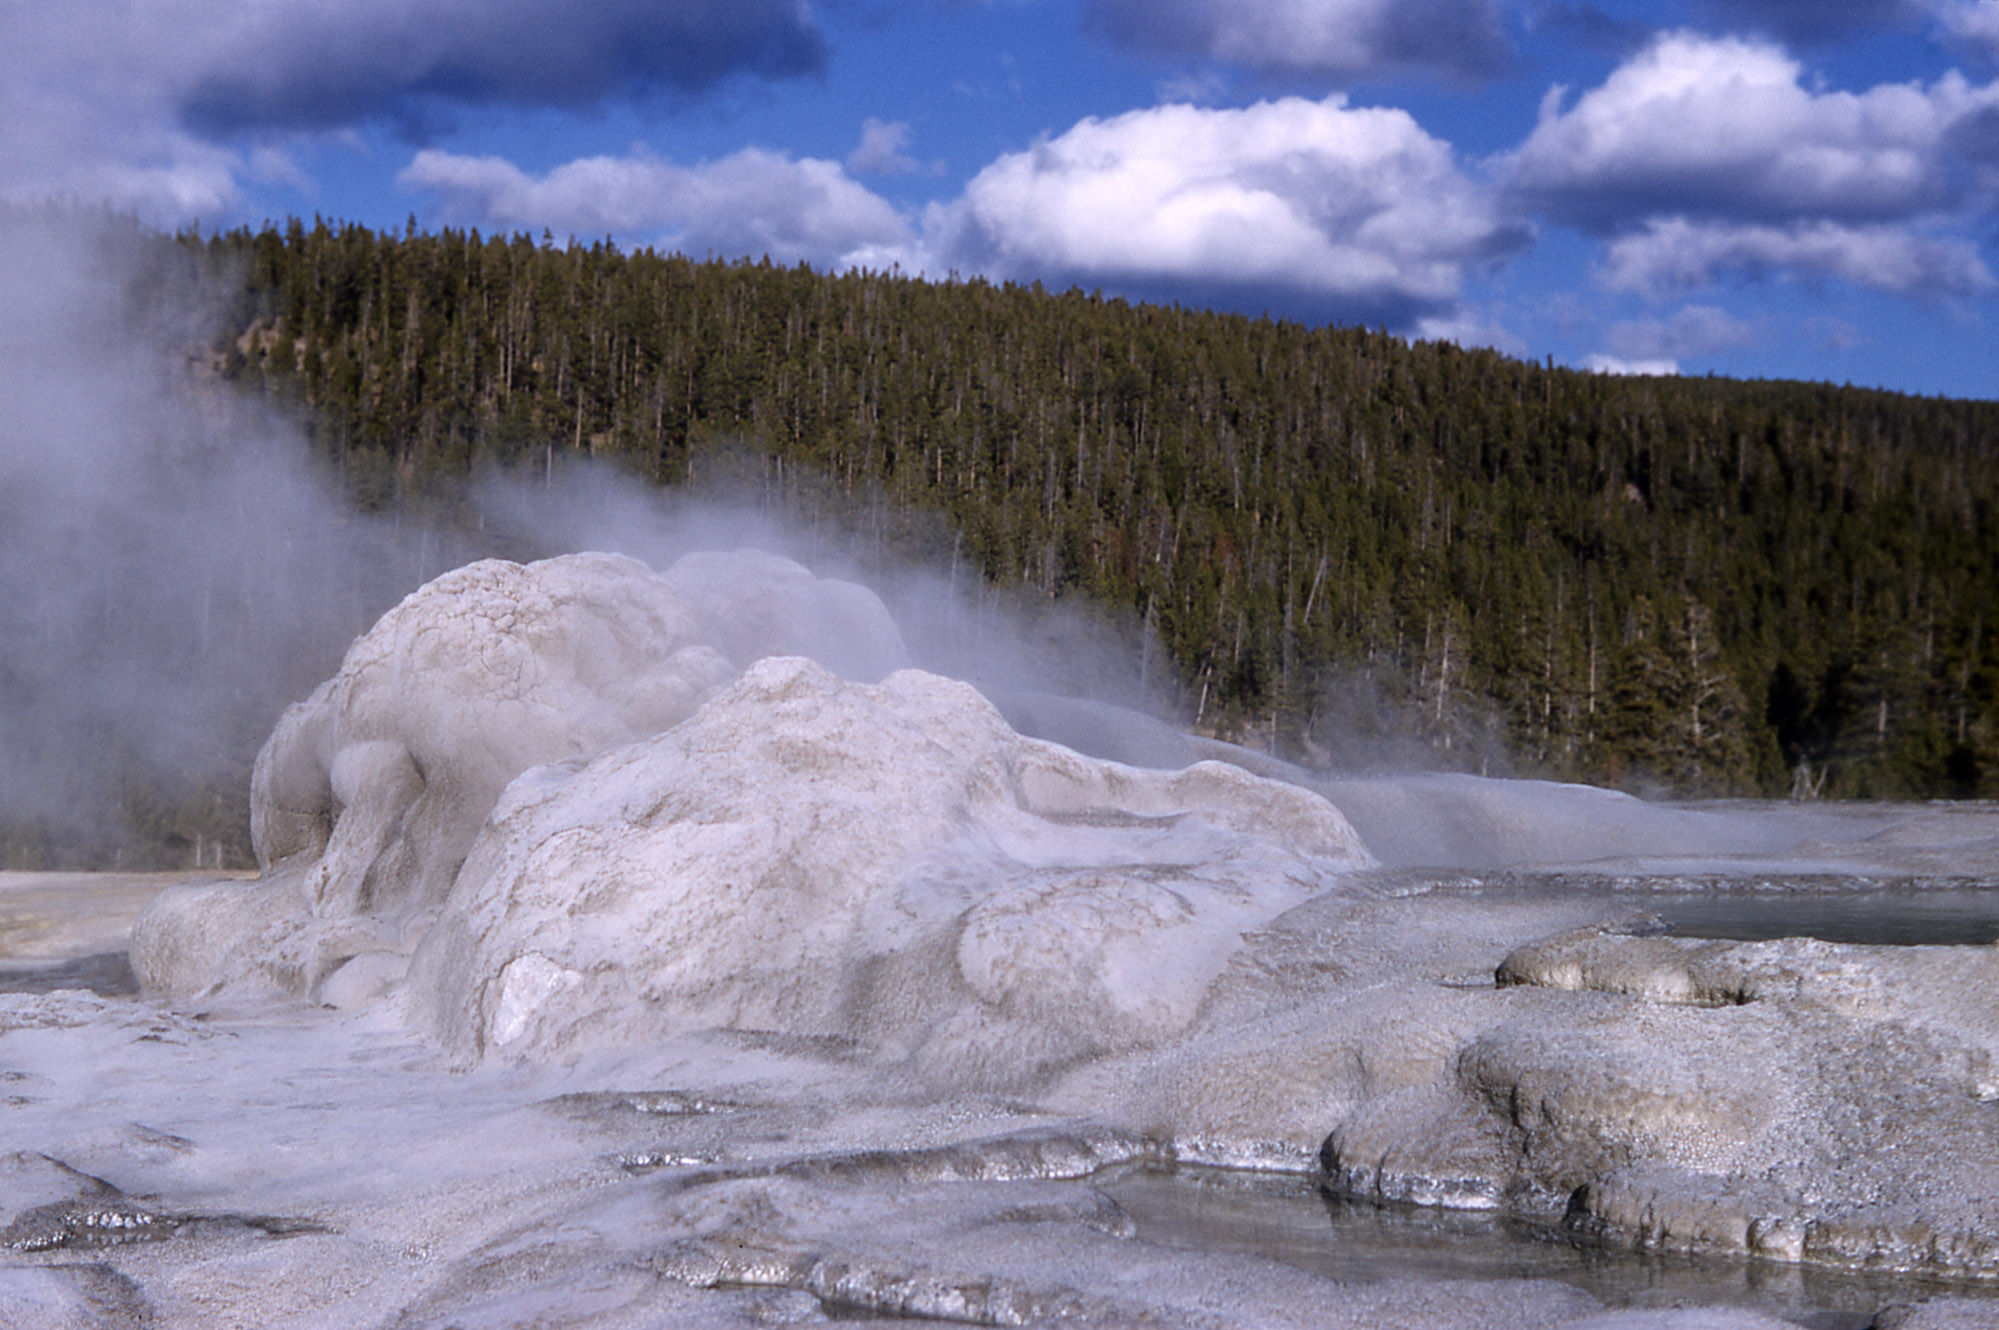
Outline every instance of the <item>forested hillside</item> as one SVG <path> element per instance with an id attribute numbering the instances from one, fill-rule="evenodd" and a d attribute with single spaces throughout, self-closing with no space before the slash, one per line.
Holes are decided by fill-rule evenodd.
<path id="1" fill-rule="evenodd" d="M 1595 376 L 1443 344 L 967 281 L 932 284 L 893 274 L 840 275 L 458 233 L 398 235 L 293 222 L 283 229 L 180 240 L 181 263 L 227 277 L 238 294 L 214 362 L 225 378 L 298 406 L 358 505 L 381 507 L 448 490 L 484 464 L 558 466 L 571 455 L 610 457 L 662 486 L 679 483 L 718 440 L 741 440 L 773 459 L 764 474 L 816 475 L 839 496 L 946 514 L 988 579 L 1046 597 L 1090 595 L 1129 607 L 1160 634 L 1199 725 L 1310 761 L 1369 760 L 1371 733 L 1404 725 L 1442 762 L 1507 750 L 1515 771 L 1691 792 L 1788 793 L 1803 761 L 1827 796 L 1999 794 L 1999 406 L 1806 384 Z"/>

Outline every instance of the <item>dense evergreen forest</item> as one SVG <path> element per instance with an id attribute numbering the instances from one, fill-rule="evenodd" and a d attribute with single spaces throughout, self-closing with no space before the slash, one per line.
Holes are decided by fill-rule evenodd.
<path id="1" fill-rule="evenodd" d="M 662 486 L 684 481 L 708 445 L 740 440 L 850 498 L 946 514 L 988 579 L 1050 597 L 1088 595 L 1129 607 L 1159 633 L 1199 726 L 1314 761 L 1367 760 L 1369 731 L 1409 730 L 1437 755 L 1506 751 L 1521 772 L 1703 793 L 1787 793 L 1804 778 L 1825 795 L 1887 797 L 1999 794 L 1999 406 L 1800 383 L 1601 376 L 1377 333 L 1142 305 L 1029 287 L 714 262 L 478 233 L 395 234 L 298 223 L 181 242 L 190 258 L 241 283 L 220 367 L 226 377 L 301 406 L 358 504 L 388 506 L 457 482 L 483 464 L 554 464 L 559 455 L 609 456 Z"/>
<path id="2" fill-rule="evenodd" d="M 1599 376 L 1434 342 L 1003 285 L 736 263 L 455 231 L 391 233 L 294 221 L 281 228 L 175 238 L 151 299 L 225 287 L 223 328 L 203 342 L 206 372 L 296 409 L 357 508 L 434 504 L 486 469 L 558 468 L 577 456 L 606 459 L 662 487 L 684 484 L 723 448 L 749 449 L 761 485 L 870 513 L 889 541 L 950 530 L 950 554 L 1018 598 L 1092 598 L 1128 609 L 1163 645 L 1196 726 L 1319 766 L 1417 760 L 1677 793 L 1914 797 L 1999 796 L 1999 406 L 1802 383 Z"/>

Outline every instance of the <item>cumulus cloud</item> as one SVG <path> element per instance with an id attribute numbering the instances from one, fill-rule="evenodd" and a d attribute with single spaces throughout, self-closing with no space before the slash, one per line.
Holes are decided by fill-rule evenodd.
<path id="1" fill-rule="evenodd" d="M 1551 89 L 1529 139 L 1495 163 L 1515 203 L 1608 238 L 1598 277 L 1608 287 L 1662 298 L 1724 277 L 1817 274 L 1910 296 L 1964 295 L 1989 290 L 1993 279 L 1964 225 L 1992 188 L 1973 148 L 1977 128 L 1999 114 L 1999 83 L 1976 86 L 1954 71 L 1930 84 L 1885 84 L 1857 93 L 1808 87 L 1800 63 L 1767 41 L 1665 33 L 1569 106 L 1565 89 Z"/>
<path id="2" fill-rule="evenodd" d="M 1652 318 L 1615 322 L 1607 331 L 1606 340 L 1613 358 L 1620 364 L 1675 365 L 1685 356 L 1704 355 L 1744 346 L 1756 340 L 1756 327 L 1713 305 L 1688 305 L 1665 319 Z M 1678 372 L 1677 370 L 1647 370 L 1638 372 Z"/>
<path id="3" fill-rule="evenodd" d="M 1598 276 L 1606 287 L 1658 297 L 1708 284 L 1724 273 L 1762 276 L 1796 270 L 1827 275 L 1896 294 L 1929 297 L 1976 295 L 1994 289 L 1994 278 L 1972 241 L 1952 236 L 1933 236 L 1890 226 L 1849 226 L 1827 221 L 1774 225 L 1697 222 L 1682 218 L 1652 219 L 1641 231 L 1610 241 Z"/>
<path id="4" fill-rule="evenodd" d="M 1427 316 L 1418 320 L 1413 331 L 1419 340 L 1450 342 L 1462 348 L 1485 347 L 1516 357 L 1527 357 L 1531 351 L 1527 342 L 1484 314 L 1465 307 L 1443 314 Z"/>
<path id="5" fill-rule="evenodd" d="M 483 0 L 473 14 L 461 0 L 353 0 L 308 6 L 278 4 L 216 5 L 200 0 L 83 0 L 84 10 L 116 7 L 152 31 L 155 72 L 172 83 L 183 118 L 202 128 L 227 131 L 262 127 L 327 128 L 382 115 L 406 116 L 430 101 L 580 106 L 618 95 L 663 88 L 698 92 L 735 73 L 787 78 L 819 70 L 825 59 L 824 41 L 799 0 L 597 0 L 581 6 L 554 0 Z"/>
<path id="6" fill-rule="evenodd" d="M 905 162 L 906 126 L 871 121 L 848 165 L 752 149 L 690 168 L 644 154 L 580 159 L 535 176 L 504 159 L 422 150 L 397 179 L 404 188 L 433 196 L 448 219 L 488 227 L 634 239 L 693 254 L 752 255 L 837 269 L 858 266 L 1110 287 L 1126 295 L 1364 321 L 1490 342 L 1506 338 L 1463 318 L 1456 303 L 1467 272 L 1505 256 L 1528 239 L 1525 229 L 1498 216 L 1485 189 L 1458 169 L 1448 144 L 1427 135 L 1401 110 L 1352 109 L 1338 96 L 1321 102 L 1292 97 L 1235 110 L 1164 106 L 1079 125 L 989 165 L 952 201 L 929 206 L 918 226 L 847 173 Z"/>
<path id="7" fill-rule="evenodd" d="M 1585 228 L 1610 229 L 1634 219 L 1665 214 L 1765 221 L 1811 217 L 1858 223 L 1903 218 L 1950 205 L 1957 199 L 1943 148 L 1955 121 L 1999 102 L 1999 84 L 1975 89 L 1954 73 L 1931 85 L 1882 85 L 1861 93 L 1807 90 L 1799 64 L 1780 49 L 1762 42 L 1676 33 L 1662 37 L 1564 110 L 1564 89 L 1551 90 L 1530 137 L 1503 161 L 1513 187 L 1536 206 Z"/>
<path id="8" fill-rule="evenodd" d="M 1592 372 L 1606 374 L 1648 376 L 1666 376 L 1677 375 L 1680 371 L 1676 360 L 1669 358 L 1639 359 L 1635 360 L 1599 353 L 1585 357 L 1582 368 Z"/>
<path id="9" fill-rule="evenodd" d="M 1940 26 L 1949 37 L 1980 52 L 1988 59 L 1999 60 L 1999 4 L 1991 0 L 1929 0 L 1928 7 Z"/>
<path id="10" fill-rule="evenodd" d="M 1951 147 L 1958 160 L 1964 165 L 1972 189 L 1986 201 L 1999 200 L 1999 103 L 1959 119 L 1953 128 Z"/>
<path id="11" fill-rule="evenodd" d="M 893 206 L 847 176 L 839 163 L 748 148 L 716 161 L 686 167 L 645 155 L 581 158 L 534 177 L 503 158 L 424 150 L 397 176 L 400 187 L 434 195 L 451 219 L 498 229 L 548 229 L 573 235 L 638 237 L 697 256 L 766 256 L 783 263 L 807 262 L 825 267 L 874 266 L 877 259 L 898 255 L 911 239 L 909 225 Z"/>
<path id="12" fill-rule="evenodd" d="M 93 63 L 79 46 L 68 9 L 9 7 L 8 41 L 0 44 L 0 198 L 19 203 L 61 196 L 104 201 L 154 220 L 215 217 L 235 205 L 243 162 L 235 151 L 209 143 L 174 124 L 156 84 L 118 68 L 115 58 Z M 114 56 L 120 36 L 114 28 L 106 32 L 106 46 Z"/>
<path id="13" fill-rule="evenodd" d="M 1493 74 L 1507 62 L 1509 51 L 1496 0 L 1088 0 L 1085 25 L 1097 35 L 1124 47 L 1170 55 L 1221 61 L 1257 72 L 1316 75 L 1339 83 L 1419 71 L 1466 79 Z"/>
<path id="14" fill-rule="evenodd" d="M 888 122 L 869 117 L 864 123 L 860 143 L 848 156 L 845 163 L 848 170 L 857 175 L 882 175 L 909 174 L 925 170 L 925 165 L 905 153 L 912 139 L 912 129 L 907 122 Z"/>
<path id="15" fill-rule="evenodd" d="M 262 2 L 217 5 L 206 0 L 66 0 L 61 4 L 9 4 L 0 70 L 0 195 L 13 200 L 65 196 L 106 201 L 161 222 L 220 217 L 240 207 L 245 183 L 287 173 L 271 165 L 296 132 L 333 130 L 380 118 L 416 125 L 443 107 L 503 104 L 575 108 L 656 89 L 693 94 L 737 73 L 784 78 L 821 68 L 825 44 L 800 0 L 601 0 L 579 7 L 548 0 L 484 0 L 471 15 L 462 0 L 347 0 L 309 5 Z"/>
<path id="16" fill-rule="evenodd" d="M 1005 155 L 981 171 L 954 203 L 932 209 L 925 222 L 934 263 L 999 276 L 1109 285 L 1137 295 L 1192 296 L 1268 294 L 1278 306 L 1314 300 L 1323 314 L 1406 326 L 1454 305 L 1466 272 L 1524 244 L 1525 230 L 1498 217 L 1484 190 L 1457 168 L 1449 145 L 1428 135 L 1400 109 L 1351 109 L 1337 96 L 1320 102 L 1291 97 L 1232 110 L 1169 105 L 1102 120 L 1091 118 L 1025 151 Z"/>
<path id="17" fill-rule="evenodd" d="M 13 125 L 38 124 L 40 132 L 0 138 L 0 201 L 22 205 L 52 199 L 93 200 L 163 225 L 231 215 L 238 206 L 248 165 L 240 153 L 140 119 L 100 123 L 50 121 L 40 114 L 49 108 L 38 105 L 22 116 L 9 116 L 10 98 L 0 94 L 0 115 Z"/>

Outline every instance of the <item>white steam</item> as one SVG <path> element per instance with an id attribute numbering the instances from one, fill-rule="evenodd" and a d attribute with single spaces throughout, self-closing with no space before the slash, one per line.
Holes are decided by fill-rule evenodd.
<path id="1" fill-rule="evenodd" d="M 807 490 L 794 475 L 773 485 L 725 460 L 691 492 L 665 493 L 602 466 L 572 463 L 517 476 L 490 475 L 467 489 L 448 528 L 409 510 L 388 517 L 355 513 L 294 421 L 211 375 L 207 350 L 225 329 L 224 283 L 202 275 L 191 252 L 116 219 L 50 209 L 0 214 L 0 836 L 30 826 L 57 832 L 56 859 L 111 865 L 135 822 L 155 846 L 196 831 L 160 823 L 186 815 L 172 801 L 204 786 L 235 807 L 210 811 L 210 825 L 238 824 L 251 758 L 282 710 L 333 672 L 345 647 L 402 596 L 438 573 L 487 554 L 540 558 L 583 549 L 627 553 L 661 570 L 695 550 L 755 546 L 876 588 L 905 634 L 913 664 L 972 680 L 1013 710 L 1044 694 L 1065 694 L 1125 704 L 1171 703 L 1163 653 L 1114 613 L 1039 602 L 1031 615 L 987 587 L 969 553 L 938 524 L 922 542 L 888 530 L 892 517 L 880 499 Z"/>
<path id="2" fill-rule="evenodd" d="M 286 698 L 322 674 L 346 640 L 378 614 L 399 585 L 448 565 L 416 566 L 417 545 L 347 512 L 317 474 L 296 431 L 253 403 L 188 373 L 204 332 L 195 284 L 174 291 L 164 243 L 110 219 L 75 213 L 15 211 L 0 217 L 0 672 L 0 810 L 10 822 L 37 820 L 75 829 L 106 826 L 117 806 L 161 785 L 216 778 L 239 768 Z M 144 327 L 139 281 L 153 282 L 173 323 Z"/>

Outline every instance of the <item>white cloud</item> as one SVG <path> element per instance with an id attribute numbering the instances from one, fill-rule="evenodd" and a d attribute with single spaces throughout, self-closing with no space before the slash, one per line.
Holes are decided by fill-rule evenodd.
<path id="1" fill-rule="evenodd" d="M 1187 72 L 1163 79 L 1155 86 L 1155 101 L 1162 103 L 1190 103 L 1198 105 L 1213 105 L 1229 100 L 1231 90 L 1229 81 L 1211 68 L 1194 72 Z"/>
<path id="2" fill-rule="evenodd" d="M 1669 317 L 1620 321 L 1609 326 L 1604 337 L 1609 350 L 1591 354 L 1582 361 L 1583 368 L 1600 373 L 1624 375 L 1679 375 L 1685 357 L 1710 355 L 1751 344 L 1759 338 L 1757 327 L 1713 305 L 1688 305 Z"/>
<path id="3" fill-rule="evenodd" d="M 1417 320 L 1413 334 L 1421 340 L 1450 342 L 1462 348 L 1485 347 L 1516 357 L 1526 357 L 1531 349 L 1526 342 L 1497 322 L 1473 310 L 1460 309 L 1445 315 L 1430 316 Z"/>
<path id="4" fill-rule="evenodd" d="M 1673 215 L 1767 222 L 1818 217 L 1855 223 L 1897 220 L 1952 206 L 1957 198 L 1945 154 L 1952 125 L 1999 102 L 1999 84 L 1973 87 L 1953 72 L 1931 86 L 1888 84 L 1859 93 L 1808 90 L 1800 66 L 1779 48 L 1762 42 L 1673 32 L 1662 37 L 1564 110 L 1564 89 L 1552 89 L 1530 138 L 1500 162 L 1514 189 L 1538 207 L 1589 228 L 1612 228 L 1639 218 Z"/>
<path id="5" fill-rule="evenodd" d="M 1999 122 L 1999 83 L 1976 86 L 1954 71 L 1929 84 L 1884 84 L 1856 93 L 1808 87 L 1804 69 L 1780 48 L 1766 42 L 1677 32 L 1661 36 L 1568 106 L 1566 89 L 1551 89 L 1528 140 L 1494 162 L 1514 203 L 1608 238 L 1597 278 L 1605 287 L 1662 298 L 1731 276 L 1820 276 L 1900 294 L 1925 297 L 1970 295 L 1992 289 L 1993 279 L 1970 233 L 1991 192 L 1980 159 L 1982 127 Z"/>
<path id="6" fill-rule="evenodd" d="M 1509 56 L 1496 0 L 1088 0 L 1085 25 L 1116 44 L 1167 54 L 1217 60 L 1258 72 L 1311 74 L 1343 82 L 1421 70 L 1458 78 L 1477 77 L 1495 72 Z"/>
<path id="7" fill-rule="evenodd" d="M 1681 373 L 1676 360 L 1663 358 L 1631 360 L 1605 354 L 1597 353 L 1585 357 L 1582 367 L 1590 372 L 1617 375 L 1658 376 L 1673 376 Z"/>
<path id="8" fill-rule="evenodd" d="M 1606 339 L 1614 355 L 1636 363 L 1676 362 L 1678 358 L 1732 349 L 1755 342 L 1757 335 L 1756 327 L 1713 305 L 1688 305 L 1667 318 L 1621 321 L 1609 327 Z"/>
<path id="9" fill-rule="evenodd" d="M 170 88 L 183 118 L 213 128 L 331 128 L 379 116 L 421 115 L 427 103 L 581 106 L 658 87 L 698 92 L 738 72 L 785 78 L 821 68 L 825 49 L 807 6 L 795 0 L 677 0 L 593 0 L 589 5 L 540 0 L 334 0 L 305 6 L 280 2 L 216 4 L 208 0 L 66 0 L 76 32 L 100 50 L 106 33 L 124 33 L 123 57 Z"/>
<path id="10" fill-rule="evenodd" d="M 1610 241 L 1598 277 L 1611 290 L 1633 291 L 1656 298 L 1707 284 L 1726 272 L 1754 276 L 1797 270 L 1822 274 L 1897 294 L 1928 297 L 1973 295 L 1993 290 L 1994 278 L 1973 243 L 1960 237 L 1926 235 L 1891 226 L 1848 226 L 1826 221 L 1773 225 L 1696 222 L 1677 217 L 1649 221 L 1641 231 Z"/>
<path id="11" fill-rule="evenodd" d="M 751 147 L 710 163 L 684 167 L 646 155 L 581 158 L 534 177 L 504 159 L 422 150 L 397 178 L 402 188 L 433 194 L 452 219 L 495 228 L 550 229 L 563 235 L 636 237 L 699 256 L 768 256 L 783 263 L 808 262 L 822 267 L 879 266 L 899 256 L 912 239 L 907 221 L 889 203 L 848 177 L 837 162 L 793 158 Z"/>
<path id="12" fill-rule="evenodd" d="M 1359 318 L 1490 342 L 1505 336 L 1455 316 L 1465 272 L 1507 253 L 1525 234 L 1497 218 L 1485 192 L 1457 169 L 1448 145 L 1427 135 L 1404 113 L 1292 98 L 1231 111 L 1169 106 L 1080 123 L 1061 135 L 993 162 L 954 201 L 929 207 L 919 228 L 835 163 L 748 149 L 711 163 L 685 167 L 644 154 L 580 159 L 535 176 L 504 159 L 423 150 L 397 178 L 403 188 L 431 195 L 451 220 L 489 227 L 642 240 L 695 254 L 760 255 L 832 268 L 860 266 L 1109 286 L 1140 296 L 1307 309 L 1319 317 Z M 871 122 L 849 166 L 878 166 L 901 155 L 907 127 Z"/>
<path id="13" fill-rule="evenodd" d="M 0 198 L 16 203 L 66 198 L 106 203 L 154 222 L 172 224 L 195 218 L 219 219 L 232 213 L 240 199 L 239 179 L 247 169 L 238 153 L 167 127 L 139 112 L 128 118 L 97 115 L 96 108 L 69 117 L 45 102 L 23 108 L 16 99 L 0 93 L 0 118 L 10 127 L 0 138 Z"/>
<path id="14" fill-rule="evenodd" d="M 908 123 L 899 121 L 891 122 L 870 118 L 864 122 L 860 142 L 846 159 L 847 170 L 857 175 L 884 175 L 916 173 L 925 169 L 924 164 L 907 155 L 905 151 L 912 139 L 912 129 Z"/>
<path id="15" fill-rule="evenodd" d="M 240 159 L 232 152 L 175 126 L 158 86 L 119 67 L 115 58 L 99 64 L 84 58 L 69 28 L 43 13 L 10 12 L 8 40 L 0 45 L 0 196 L 12 201 L 64 197 L 107 202 L 151 220 L 177 222 L 196 216 L 216 218 L 236 204 Z M 106 49 L 115 54 L 121 39 L 116 31 L 106 33 Z"/>
<path id="16" fill-rule="evenodd" d="M 919 228 L 835 163 L 748 149 L 714 162 L 686 167 L 641 153 L 576 160 L 536 176 L 501 158 L 421 151 L 397 179 L 404 188 L 432 195 L 448 218 L 489 227 L 640 240 L 697 254 L 759 254 L 831 268 L 862 266 L 1107 286 L 1141 297 L 1268 307 L 1313 317 L 1362 319 L 1474 342 L 1512 344 L 1504 333 L 1462 317 L 1457 304 L 1464 277 L 1523 242 L 1526 233 L 1498 218 L 1485 191 L 1457 169 L 1448 145 L 1427 135 L 1400 110 L 1350 109 L 1337 97 L 1322 102 L 1291 98 L 1229 111 L 1171 105 L 1082 123 L 1026 151 L 1005 155 L 977 175 L 957 199 L 929 207 Z M 880 166 L 901 154 L 907 127 L 872 122 L 849 166 Z"/>
<path id="17" fill-rule="evenodd" d="M 800 0 L 599 0 L 581 7 L 554 0 L 481 0 L 472 16 L 463 0 L 333 0 L 303 6 L 272 0 L 65 0 L 59 4 L 8 4 L 0 60 L 0 196 L 17 199 L 62 196 L 105 200 L 162 223 L 221 217 L 243 207 L 242 185 L 264 179 L 303 184 L 279 139 L 388 119 L 416 125 L 442 108 L 497 104 L 579 107 L 660 88 L 695 93 L 737 72 L 776 78 L 807 73 L 823 64 L 823 41 Z"/>
<path id="18" fill-rule="evenodd" d="M 1999 57 L 1999 4 L 1992 0 L 1929 0 L 1928 6 L 1946 33 L 1959 41 L 1980 49 L 1989 57 Z"/>
<path id="19" fill-rule="evenodd" d="M 1346 313 L 1404 324 L 1454 305 L 1467 270 L 1508 251 L 1526 235 L 1497 217 L 1484 191 L 1457 169 L 1449 145 L 1426 134 L 1404 111 L 1350 109 L 1338 96 L 1324 101 L 1289 98 L 1232 110 L 1167 105 L 1103 120 L 1086 119 L 1059 136 L 998 159 L 971 180 L 959 201 L 932 209 L 925 223 L 933 264 L 1000 276 L 1103 283 L 1149 293 L 1227 289 L 1314 297 Z"/>

